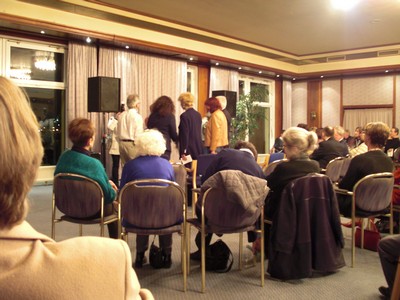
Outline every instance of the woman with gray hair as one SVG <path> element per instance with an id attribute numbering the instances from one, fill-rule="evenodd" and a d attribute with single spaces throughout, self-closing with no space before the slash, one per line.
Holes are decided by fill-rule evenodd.
<path id="1" fill-rule="evenodd" d="M 25 219 L 28 212 L 27 194 L 33 184 L 43 157 L 43 150 L 38 123 L 26 96 L 20 88 L 4 77 L 0 77 L 0 132 L 2 139 L 0 146 L 0 268 L 0 290 L 2 299 L 55 299 L 68 298 L 91 299 L 154 299 L 149 290 L 141 289 L 136 275 L 131 266 L 130 249 L 124 241 L 97 237 L 79 237 L 57 242 L 33 229 Z"/>
<path id="2" fill-rule="evenodd" d="M 164 179 L 172 181 L 175 181 L 174 171 L 172 165 L 166 159 L 159 157 L 166 151 L 166 144 L 162 133 L 154 129 L 150 129 L 137 136 L 135 140 L 135 154 L 133 159 L 126 163 L 122 171 L 121 190 L 128 182 L 141 179 Z M 145 262 L 145 252 L 148 248 L 149 235 L 137 235 L 136 242 L 136 252 L 135 268 L 141 268 Z M 163 264 L 164 268 L 170 268 L 172 263 L 171 259 L 172 243 L 172 234 L 159 236 L 160 247 L 162 248 L 163 254 Z"/>

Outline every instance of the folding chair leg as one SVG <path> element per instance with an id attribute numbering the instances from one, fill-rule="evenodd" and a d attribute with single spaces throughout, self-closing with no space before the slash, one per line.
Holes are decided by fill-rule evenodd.
<path id="1" fill-rule="evenodd" d="M 242 270 L 243 266 L 243 262 L 242 258 L 243 252 L 243 234 L 241 231 L 239 234 L 239 270 Z"/>
<path id="2" fill-rule="evenodd" d="M 203 294 L 205 291 L 205 236 L 204 229 L 202 229 L 201 232 L 201 279 L 202 285 L 201 290 Z"/>
<path id="3" fill-rule="evenodd" d="M 186 248 L 187 248 L 186 245 L 187 241 L 186 240 L 186 228 L 183 228 L 181 238 L 181 260 L 182 264 L 183 282 L 183 291 L 186 292 L 187 288 L 187 266 L 186 264 L 187 260 L 186 255 L 187 257 Z"/>

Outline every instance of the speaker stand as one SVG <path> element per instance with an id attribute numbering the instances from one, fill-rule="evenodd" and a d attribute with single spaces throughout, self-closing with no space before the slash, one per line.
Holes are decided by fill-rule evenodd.
<path id="1" fill-rule="evenodd" d="M 106 114 L 107 113 L 103 112 L 103 128 L 104 132 L 102 136 L 102 144 L 101 148 L 102 156 L 101 154 L 102 160 L 102 162 L 105 169 L 106 169 L 106 155 L 107 155 L 106 151 L 107 147 L 106 148 L 107 138 L 107 133 L 106 126 L 107 122 L 106 118 Z"/>

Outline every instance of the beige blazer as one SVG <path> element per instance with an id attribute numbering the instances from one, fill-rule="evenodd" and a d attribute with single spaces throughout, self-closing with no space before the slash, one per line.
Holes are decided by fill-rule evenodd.
<path id="1" fill-rule="evenodd" d="M 211 116 L 207 124 L 205 136 L 205 146 L 210 148 L 210 151 L 215 151 L 217 147 L 221 147 L 226 146 L 229 144 L 227 136 L 228 136 L 227 120 L 225 115 L 222 111 L 218 109 L 218 110 L 214 111 Z"/>
<path id="2" fill-rule="evenodd" d="M 26 221 L 8 230 L 0 230 L 0 299 L 58 299 L 154 299 L 149 290 L 141 289 L 136 275 L 132 268 L 131 255 L 128 245 L 123 241 L 97 237 L 79 237 L 57 242 L 34 230 Z"/>

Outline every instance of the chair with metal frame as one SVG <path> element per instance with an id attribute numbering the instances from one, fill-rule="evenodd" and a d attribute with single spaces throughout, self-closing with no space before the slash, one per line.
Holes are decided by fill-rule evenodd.
<path id="1" fill-rule="evenodd" d="M 79 235 L 82 236 L 82 225 L 100 224 L 100 235 L 104 237 L 104 225 L 114 222 L 118 222 L 119 226 L 118 232 L 120 233 L 120 223 L 119 206 L 117 212 L 108 216 L 104 216 L 104 197 L 103 192 L 99 184 L 95 181 L 83 175 L 68 173 L 59 173 L 54 178 L 53 184 L 52 205 L 52 226 L 51 235 L 54 240 L 55 238 L 55 224 L 59 222 L 64 221 L 79 224 Z M 58 209 L 63 215 L 59 218 L 55 217 Z M 91 217 L 99 214 L 99 217 L 91 218 Z"/>
<path id="2" fill-rule="evenodd" d="M 181 255 L 183 279 L 183 290 L 186 291 L 187 280 L 186 259 L 186 229 L 187 207 L 186 196 L 183 189 L 178 183 L 163 179 L 143 179 L 129 182 L 121 189 L 118 197 L 121 207 L 122 236 L 126 241 L 128 238 L 128 233 L 133 233 L 143 235 L 163 235 L 175 233 L 181 234 Z"/>
<path id="3" fill-rule="evenodd" d="M 334 184 L 339 182 L 341 178 L 341 171 L 345 158 L 343 157 L 337 157 L 328 162 L 325 171 L 325 175 L 327 175 L 331 180 Z"/>
<path id="4" fill-rule="evenodd" d="M 311 277 L 314 271 L 333 272 L 345 265 L 342 250 L 344 243 L 337 200 L 331 180 L 324 174 L 312 173 L 301 177 L 297 178 L 288 183 L 282 192 L 280 201 L 272 220 L 271 233 L 268 248 L 269 258 L 268 271 L 271 276 L 283 280 L 287 280 Z"/>
<path id="5" fill-rule="evenodd" d="M 219 235 L 233 233 L 239 233 L 239 270 L 242 269 L 243 232 L 254 231 L 260 234 L 261 238 L 261 261 L 260 265 L 261 281 L 261 286 L 264 286 L 264 223 L 258 221 L 263 219 L 265 198 L 269 191 L 265 180 L 260 178 L 248 175 L 236 170 L 225 170 L 217 173 L 212 176 L 203 184 L 201 194 L 202 200 L 200 217 L 187 220 L 188 224 L 195 226 L 201 232 L 201 280 L 202 282 L 201 291 L 205 293 L 205 235 L 208 233 L 214 233 Z M 242 183 L 251 181 L 259 188 L 258 190 L 257 197 L 243 197 L 241 200 L 238 192 Z M 246 203 L 250 198 L 254 198 L 253 203 L 249 203 L 247 208 L 243 208 L 243 203 Z M 213 187 L 209 187 L 208 183 L 214 180 Z M 188 242 L 188 249 L 187 253 L 190 254 L 190 243 Z M 228 181 L 237 183 L 232 185 L 228 185 Z M 190 263 L 188 263 L 188 272 L 190 268 Z M 253 193 L 251 190 L 247 192 Z"/>
<path id="6" fill-rule="evenodd" d="M 206 171 L 208 167 L 212 162 L 215 159 L 216 155 L 214 154 L 203 154 L 198 156 L 197 160 L 193 160 L 192 163 L 191 168 L 186 170 L 190 175 L 189 177 L 191 181 L 192 189 L 192 213 L 193 217 L 195 216 L 195 212 L 194 208 L 196 205 L 198 199 L 199 189 L 201 185 L 201 177 L 204 176 Z"/>
<path id="7" fill-rule="evenodd" d="M 275 169 L 277 165 L 281 164 L 280 163 L 288 161 L 287 159 L 279 159 L 281 160 L 276 160 L 271 163 L 267 165 L 263 168 L 263 174 L 266 176 L 270 175 Z"/>
<path id="8" fill-rule="evenodd" d="M 389 172 L 384 172 L 382 173 L 370 174 L 359 180 L 354 186 L 352 191 L 349 191 L 341 189 L 336 189 L 336 193 L 351 196 L 352 200 L 351 233 L 352 238 L 351 255 L 352 258 L 351 267 L 354 267 L 355 261 L 355 245 L 356 219 L 361 219 L 361 247 L 363 250 L 364 242 L 364 218 L 370 219 L 370 218 L 387 214 L 389 208 L 390 212 L 390 234 L 393 234 L 393 217 L 392 194 L 394 182 L 393 174 Z"/>

